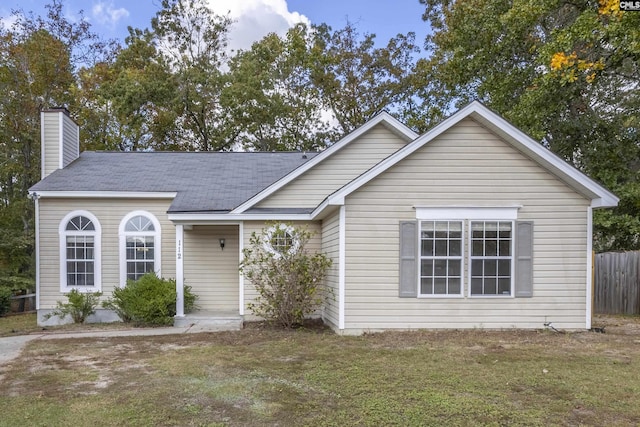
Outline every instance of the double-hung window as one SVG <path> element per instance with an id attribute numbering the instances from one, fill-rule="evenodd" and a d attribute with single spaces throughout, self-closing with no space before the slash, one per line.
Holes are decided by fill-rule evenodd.
<path id="1" fill-rule="evenodd" d="M 416 297 L 449 297 L 454 296 L 485 297 L 531 297 L 533 293 L 532 261 L 533 257 L 533 222 L 517 220 L 519 206 L 497 207 L 416 207 L 416 221 L 400 221 L 400 259 L 399 296 L 403 298 Z"/>
<path id="2" fill-rule="evenodd" d="M 451 295 L 462 295 L 462 267 L 463 245 L 463 223 L 459 221 L 420 221 L 420 277 L 419 294 L 424 296 Z"/>
<path id="3" fill-rule="evenodd" d="M 69 214 L 61 221 L 59 229 L 60 239 L 60 280 L 62 292 L 67 292 L 73 289 L 83 289 L 100 291 L 100 224 L 93 215 L 85 211 L 76 211 Z"/>
<path id="4" fill-rule="evenodd" d="M 512 296 L 513 258 L 513 221 L 470 221 L 470 228 L 471 249 L 470 258 L 470 295 L 475 296 Z"/>
<path id="5" fill-rule="evenodd" d="M 140 211 L 136 211 L 131 213 L 124 218 L 120 226 L 121 254 L 121 281 L 123 285 L 129 280 L 137 280 L 145 274 L 151 272 L 160 273 L 160 226 L 156 218 L 151 213 Z"/>

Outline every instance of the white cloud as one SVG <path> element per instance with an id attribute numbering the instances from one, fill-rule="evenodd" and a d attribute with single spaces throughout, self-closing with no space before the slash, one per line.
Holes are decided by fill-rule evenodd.
<path id="1" fill-rule="evenodd" d="M 113 28 L 117 23 L 120 20 L 129 16 L 130 14 L 128 10 L 124 8 L 115 8 L 113 2 L 114 1 L 101 1 L 94 4 L 91 12 L 93 17 L 99 24 L 106 25 Z"/>
<path id="2" fill-rule="evenodd" d="M 289 11 L 286 0 L 208 0 L 210 8 L 219 15 L 225 15 L 229 13 L 230 17 L 235 21 L 229 33 L 229 48 L 233 50 L 244 49 L 249 49 L 253 43 L 261 39 L 266 35 L 273 32 L 279 35 L 284 35 L 288 29 L 300 22 L 310 24 L 310 20 L 305 16 L 296 12 Z"/>
<path id="3" fill-rule="evenodd" d="M 5 14 L 3 10 L 1 15 L 7 15 L 4 17 L 0 18 L 0 27 L 1 27 L 8 30 L 9 29 L 17 22 L 17 16 L 15 15 L 11 15 L 8 13 Z"/>

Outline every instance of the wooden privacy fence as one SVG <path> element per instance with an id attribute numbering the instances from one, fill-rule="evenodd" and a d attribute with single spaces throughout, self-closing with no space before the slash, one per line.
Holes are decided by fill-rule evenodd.
<path id="1" fill-rule="evenodd" d="M 631 252 L 608 252 L 595 255 L 594 289 L 594 309 L 596 313 L 611 314 L 640 314 L 640 251 Z"/>

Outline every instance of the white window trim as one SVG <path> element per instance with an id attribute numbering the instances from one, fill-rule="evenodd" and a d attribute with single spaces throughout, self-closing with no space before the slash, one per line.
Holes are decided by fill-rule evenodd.
<path id="1" fill-rule="evenodd" d="M 127 281 L 126 252 L 126 238 L 128 235 L 149 236 L 154 236 L 154 270 L 157 276 L 161 278 L 161 261 L 162 255 L 161 240 L 161 226 L 155 215 L 147 211 L 141 210 L 137 210 L 129 213 L 121 220 L 119 227 L 119 259 L 120 277 L 119 286 L 124 287 Z M 127 223 L 135 216 L 143 216 L 149 219 L 152 223 L 155 230 L 152 232 L 126 232 L 125 229 Z"/>
<path id="2" fill-rule="evenodd" d="M 513 205 L 511 206 L 442 206 L 424 207 L 416 206 L 416 219 L 421 220 L 480 220 L 491 221 L 498 217 L 502 221 L 513 220 L 517 219 L 518 210 L 523 206 L 519 205 Z"/>
<path id="3" fill-rule="evenodd" d="M 449 220 L 440 219 L 436 220 L 424 219 L 418 221 L 418 269 L 417 298 L 460 298 L 464 297 L 464 287 L 465 251 L 465 221 L 457 219 Z M 421 291 L 422 263 L 422 229 L 422 221 L 437 221 L 460 222 L 462 235 L 461 238 L 461 254 L 460 259 L 461 263 L 460 282 L 460 292 L 457 294 L 422 294 Z M 458 257 L 446 257 L 446 259 L 455 259 Z"/>
<path id="4" fill-rule="evenodd" d="M 468 221 L 468 225 L 469 231 L 467 240 L 468 244 L 469 252 L 466 258 L 468 262 L 467 269 L 467 283 L 468 289 L 467 294 L 469 298 L 492 299 L 500 299 L 515 298 L 514 286 L 515 282 L 515 266 L 516 228 L 515 220 L 511 219 L 501 219 L 489 218 L 487 219 L 474 219 Z M 471 265 L 472 257 L 471 253 L 472 247 L 472 240 L 471 223 L 472 221 L 495 222 L 511 222 L 511 251 L 510 294 L 508 295 L 504 294 L 488 295 L 472 295 L 471 290 L 471 279 L 472 273 Z"/>
<path id="5" fill-rule="evenodd" d="M 59 225 L 59 236 L 60 280 L 60 292 L 67 293 L 74 289 L 83 292 L 101 292 L 101 225 L 96 216 L 89 211 L 81 210 L 76 210 L 67 214 L 61 221 Z M 94 237 L 94 286 L 67 286 L 67 267 L 66 244 L 66 237 L 69 235 L 90 235 Z M 91 231 L 67 231 L 66 226 L 71 219 L 78 216 L 83 216 L 91 220 L 94 226 L 95 230 Z"/>

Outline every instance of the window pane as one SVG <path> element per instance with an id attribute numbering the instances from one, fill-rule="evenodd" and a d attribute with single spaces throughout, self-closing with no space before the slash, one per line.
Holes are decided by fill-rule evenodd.
<path id="1" fill-rule="evenodd" d="M 422 253 L 421 251 L 422 256 L 432 256 L 433 254 L 433 240 L 423 240 L 422 243 Z"/>
<path id="2" fill-rule="evenodd" d="M 436 240 L 435 243 L 435 256 L 447 256 L 447 240 Z"/>
<path id="3" fill-rule="evenodd" d="M 484 247 L 483 242 L 478 240 L 474 240 L 472 244 L 472 256 L 483 256 L 484 254 Z"/>
<path id="4" fill-rule="evenodd" d="M 511 275 L 510 270 L 511 272 L 511 260 L 499 260 L 498 263 L 498 275 L 501 276 L 509 276 Z"/>
<path id="5" fill-rule="evenodd" d="M 448 282 L 448 290 L 449 294 L 459 294 L 461 291 L 461 284 L 460 279 L 456 278 L 450 278 Z"/>
<path id="6" fill-rule="evenodd" d="M 498 293 L 504 295 L 510 295 L 510 285 L 511 281 L 510 279 L 502 278 L 503 279 L 498 279 Z"/>
<path id="7" fill-rule="evenodd" d="M 429 277 L 430 278 L 422 278 L 421 281 L 421 291 L 420 289 L 421 294 L 433 294 L 432 286 L 433 280 L 433 279 Z"/>
<path id="8" fill-rule="evenodd" d="M 475 239 L 482 239 L 484 236 L 484 224 L 481 222 L 472 222 L 471 224 L 472 234 L 472 238 Z"/>
<path id="9" fill-rule="evenodd" d="M 421 275 L 424 276 L 432 276 L 433 274 L 433 260 L 429 259 L 423 259 L 421 262 Z"/>
<path id="10" fill-rule="evenodd" d="M 459 240 L 451 240 L 449 243 L 449 256 L 461 256 L 461 241 Z"/>
<path id="11" fill-rule="evenodd" d="M 448 223 L 446 222 L 436 222 L 435 229 L 435 237 L 439 239 L 447 239 L 448 237 Z"/>
<path id="12" fill-rule="evenodd" d="M 447 293 L 446 284 L 446 278 L 435 278 L 434 281 L 434 294 L 445 294 Z"/>
<path id="13" fill-rule="evenodd" d="M 472 278 L 471 281 L 471 292 L 473 295 L 477 295 L 482 294 L 482 284 L 483 280 L 480 278 Z"/>
<path id="14" fill-rule="evenodd" d="M 497 230 L 498 232 L 498 223 L 494 222 L 485 222 L 484 225 L 485 235 L 485 239 L 497 239 L 498 235 Z"/>
<path id="15" fill-rule="evenodd" d="M 499 242 L 499 256 L 510 256 L 511 254 L 511 242 L 508 240 L 502 240 L 500 241 Z"/>
<path id="16" fill-rule="evenodd" d="M 497 283 L 496 279 L 492 278 L 485 278 L 484 283 L 484 294 L 493 295 L 497 294 Z"/>
<path id="17" fill-rule="evenodd" d="M 480 277 L 483 276 L 483 261 L 481 260 L 472 260 L 471 263 L 471 272 L 472 276 L 476 277 Z"/>
<path id="18" fill-rule="evenodd" d="M 485 243 L 485 256 L 497 256 L 497 240 L 486 240 Z"/>
<path id="19" fill-rule="evenodd" d="M 449 260 L 448 271 L 448 275 L 451 276 L 461 276 L 461 261 L 459 260 Z"/>
<path id="20" fill-rule="evenodd" d="M 434 260 L 434 276 L 438 277 L 438 276 L 442 277 L 446 276 L 447 272 L 447 260 Z"/>
<path id="21" fill-rule="evenodd" d="M 510 239 L 511 237 L 512 224 L 509 222 L 500 222 L 499 225 L 499 237 L 502 239 Z"/>
<path id="22" fill-rule="evenodd" d="M 449 237 L 452 239 L 458 239 L 462 237 L 462 223 L 460 222 L 450 222 L 449 225 Z"/>
<path id="23" fill-rule="evenodd" d="M 154 263 L 152 262 L 148 262 L 144 263 L 143 273 L 145 274 L 147 273 L 154 272 Z"/>
<path id="24" fill-rule="evenodd" d="M 487 277 L 495 277 L 497 274 L 497 261 L 495 260 L 484 260 L 484 276 Z"/>
<path id="25" fill-rule="evenodd" d="M 434 236 L 434 226 L 433 222 L 421 222 L 421 230 L 422 232 L 421 237 L 424 238 L 433 238 Z"/>

